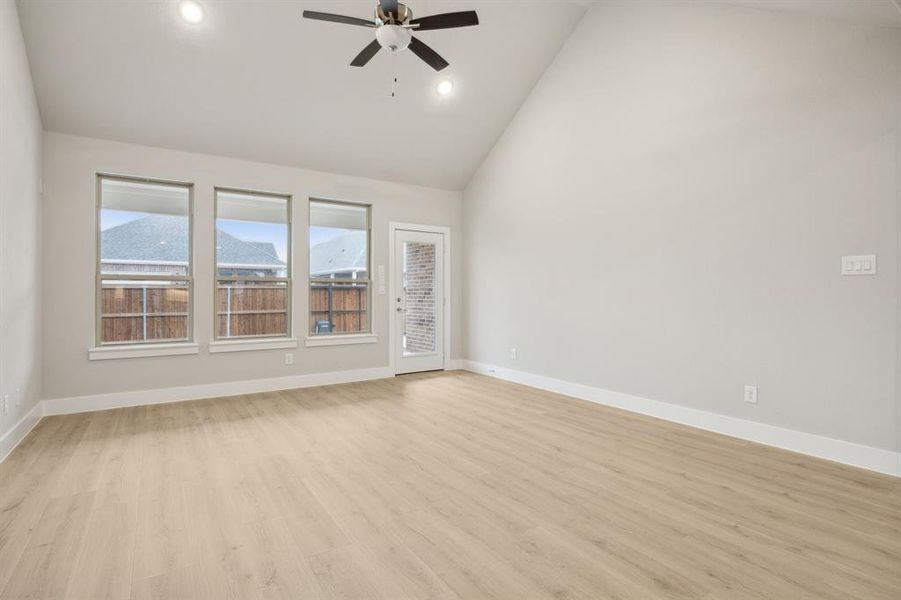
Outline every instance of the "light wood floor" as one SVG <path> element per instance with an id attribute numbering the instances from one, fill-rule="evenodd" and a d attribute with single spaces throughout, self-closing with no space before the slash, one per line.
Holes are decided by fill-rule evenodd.
<path id="1" fill-rule="evenodd" d="M 466 373 L 411 375 L 390 380 L 46 418 L 0 468 L 0 598 L 151 599 L 359 598 L 364 599 L 563 599 L 893 599 L 901 598 L 901 480 L 878 475 Z"/>

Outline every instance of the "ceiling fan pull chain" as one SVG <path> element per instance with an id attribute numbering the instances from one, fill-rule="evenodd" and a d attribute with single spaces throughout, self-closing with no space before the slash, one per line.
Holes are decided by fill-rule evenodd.
<path id="1" fill-rule="evenodd" d="M 391 95 L 393 99 L 396 93 L 397 77 L 397 64 L 396 57 L 397 53 L 396 49 L 391 51 L 392 57 L 392 65 L 393 77 Z"/>

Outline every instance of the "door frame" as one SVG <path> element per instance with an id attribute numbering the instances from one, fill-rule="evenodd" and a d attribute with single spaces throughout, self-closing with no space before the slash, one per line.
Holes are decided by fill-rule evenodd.
<path id="1" fill-rule="evenodd" d="M 395 235 L 397 231 L 408 231 L 441 234 L 443 238 L 444 248 L 443 282 L 444 286 L 443 311 L 443 336 L 444 342 L 442 368 L 447 371 L 450 360 L 451 346 L 451 305 L 450 298 L 452 297 L 451 276 L 451 227 L 415 224 L 390 221 L 389 226 L 389 263 L 388 268 L 389 292 L 389 301 L 387 305 L 389 324 L 388 344 L 389 348 L 389 367 L 392 374 L 396 375 L 395 345 L 396 327 L 396 313 L 393 299 L 396 298 L 395 281 Z"/>

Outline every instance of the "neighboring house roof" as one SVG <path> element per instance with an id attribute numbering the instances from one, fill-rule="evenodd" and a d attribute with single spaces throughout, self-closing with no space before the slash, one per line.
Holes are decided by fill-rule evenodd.
<path id="1" fill-rule="evenodd" d="M 247 241 L 247 243 L 267 253 L 277 260 L 278 260 L 277 252 L 273 243 L 267 242 Z"/>
<path id="2" fill-rule="evenodd" d="M 187 263 L 188 234 L 187 221 L 184 217 L 165 215 L 149 215 L 102 231 L 101 259 L 108 261 L 139 261 L 167 263 Z M 217 234 L 218 259 L 221 265 L 283 266 L 286 264 L 278 258 L 274 245 L 268 242 L 247 242 L 218 229 Z"/>
<path id="3" fill-rule="evenodd" d="M 320 243 L 311 248 L 311 276 L 326 276 L 335 273 L 345 273 L 355 271 L 365 271 L 367 267 L 366 253 L 367 249 L 367 237 L 365 231 L 353 231 Z"/>

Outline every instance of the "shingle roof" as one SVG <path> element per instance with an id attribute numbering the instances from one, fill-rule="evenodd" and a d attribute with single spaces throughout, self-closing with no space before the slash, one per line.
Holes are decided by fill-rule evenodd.
<path id="1" fill-rule="evenodd" d="M 365 231 L 353 231 L 317 244 L 311 248 L 311 276 L 321 276 L 339 272 L 349 272 L 355 270 L 366 270 L 367 266 L 366 252 L 367 248 L 367 239 Z"/>
<path id="2" fill-rule="evenodd" d="M 121 260 L 172 263 L 187 263 L 188 237 L 187 218 L 169 215 L 150 215 L 101 231 L 101 259 L 110 261 Z M 282 266 L 286 264 L 278 258 L 274 245 L 268 242 L 247 242 L 218 229 L 217 234 L 217 244 L 219 263 L 231 265 L 263 265 Z"/>

